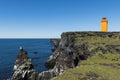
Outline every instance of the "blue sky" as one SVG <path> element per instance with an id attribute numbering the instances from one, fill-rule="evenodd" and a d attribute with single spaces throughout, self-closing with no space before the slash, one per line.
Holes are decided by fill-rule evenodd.
<path id="1" fill-rule="evenodd" d="M 99 31 L 101 30 L 100 26 L 101 27 L 100 21 L 102 17 L 107 17 L 109 21 L 109 31 L 120 31 L 120 0 L 0 0 L 0 38 L 56 38 L 60 37 L 60 36 L 62 32 L 75 31 Z"/>

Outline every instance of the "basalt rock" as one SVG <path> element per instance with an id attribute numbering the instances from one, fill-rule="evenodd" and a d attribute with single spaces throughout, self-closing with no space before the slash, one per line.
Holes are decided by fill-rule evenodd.
<path id="1" fill-rule="evenodd" d="M 14 67 L 13 72 L 14 70 L 11 80 L 38 80 L 38 76 L 37 78 L 38 73 L 36 72 L 35 71 L 30 58 L 27 56 L 27 52 L 22 49 L 21 48 L 20 52 L 17 57 Z"/>
<path id="2" fill-rule="evenodd" d="M 55 59 L 53 56 L 52 54 L 49 59 L 45 64 L 46 67 L 50 69 L 53 69 L 55 65 L 56 61 L 56 57 Z M 53 51 L 51 52 L 55 52 L 57 49 L 59 45 L 60 41 L 60 39 L 51 39 L 51 42 L 54 46 L 54 48 L 50 49 Z M 55 53 L 55 55 L 56 55 L 56 54 Z"/>
<path id="3" fill-rule="evenodd" d="M 56 50 L 59 45 L 60 39 L 51 39 L 51 42 L 54 46 L 55 47 L 51 49 L 53 53 L 55 50 Z"/>
<path id="4" fill-rule="evenodd" d="M 51 39 L 52 44 L 53 42 L 54 47 L 56 47 L 56 49 L 59 45 L 60 39 Z"/>
<path id="5" fill-rule="evenodd" d="M 52 72 L 55 74 L 54 77 L 60 75 L 58 74 L 62 74 L 65 70 L 76 67 L 77 66 L 80 59 L 85 60 L 88 56 L 90 53 L 88 50 L 88 48 L 86 44 L 80 46 L 81 50 L 80 54 L 78 51 L 78 48 L 80 47 L 76 46 L 75 45 L 75 34 L 73 33 L 63 33 L 61 36 L 61 40 L 59 41 L 59 45 L 57 45 L 57 48 L 55 45 L 56 48 L 53 53 L 53 56 L 52 54 L 47 62 L 48 65 L 53 67 Z"/>
<path id="6" fill-rule="evenodd" d="M 52 69 L 54 73 L 57 76 L 62 73 L 68 69 L 76 67 L 81 60 L 86 60 L 88 57 L 93 55 L 97 53 L 104 53 L 102 54 L 111 53 L 120 52 L 120 46 L 115 46 L 120 39 L 120 33 L 118 32 L 105 32 L 107 33 L 99 32 L 64 32 L 66 33 L 62 33 L 61 38 L 61 39 L 55 48 L 52 56 L 50 56 L 50 57 L 47 64 L 52 65 L 53 69 Z M 115 43 L 111 43 L 114 41 L 115 39 Z M 53 68 L 53 63 L 51 62 L 54 62 L 54 66 Z M 110 45 L 111 44 L 113 45 Z"/>

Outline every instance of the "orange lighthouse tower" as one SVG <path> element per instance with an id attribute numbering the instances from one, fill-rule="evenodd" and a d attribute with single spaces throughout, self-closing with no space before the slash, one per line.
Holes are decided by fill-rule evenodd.
<path id="1" fill-rule="evenodd" d="M 104 32 L 108 32 L 108 22 L 107 18 L 102 18 L 101 23 L 101 31 Z"/>

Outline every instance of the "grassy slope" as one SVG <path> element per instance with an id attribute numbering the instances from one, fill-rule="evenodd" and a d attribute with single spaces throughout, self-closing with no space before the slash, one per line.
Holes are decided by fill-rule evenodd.
<path id="1" fill-rule="evenodd" d="M 70 69 L 68 70 L 58 77 L 52 80 L 120 80 L 120 74 L 119 76 L 120 72 L 120 54 L 114 53 L 116 54 L 96 54 L 88 59 L 81 62 L 80 61 L 80 65 L 77 67 L 73 69 Z"/>
<path id="2" fill-rule="evenodd" d="M 86 60 L 82 61 L 80 61 L 79 65 L 75 68 L 74 69 L 70 69 L 65 72 L 61 75 L 56 78 L 52 79 L 55 80 L 120 80 L 120 75 L 119 77 L 120 71 L 120 53 L 119 55 L 116 51 L 112 50 L 114 51 L 111 53 L 109 53 L 103 54 L 102 51 L 98 50 L 94 53 L 94 55 L 90 57 Z M 95 49 L 95 48 L 102 47 L 103 49 L 107 49 L 106 46 L 107 45 L 120 45 L 120 41 L 119 36 L 120 38 L 120 32 L 119 34 L 115 34 L 111 37 L 108 36 L 108 35 L 104 37 L 99 36 L 95 35 L 94 34 L 95 33 L 90 33 L 88 34 L 92 34 L 94 35 L 92 36 L 84 35 L 83 37 L 81 34 L 77 33 L 75 33 L 75 46 L 79 46 L 83 44 L 87 44 L 88 46 L 88 50 L 91 51 Z"/>

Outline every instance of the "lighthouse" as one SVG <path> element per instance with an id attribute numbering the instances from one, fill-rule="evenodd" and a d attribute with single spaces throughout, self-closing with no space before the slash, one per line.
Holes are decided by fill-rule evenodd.
<path id="1" fill-rule="evenodd" d="M 101 23 L 101 31 L 104 32 L 108 32 L 108 22 L 107 18 L 102 18 Z"/>

